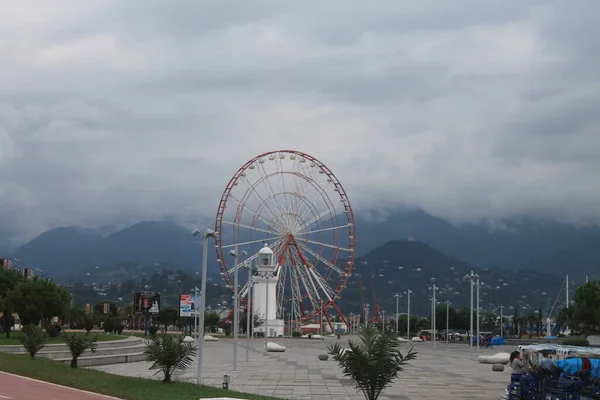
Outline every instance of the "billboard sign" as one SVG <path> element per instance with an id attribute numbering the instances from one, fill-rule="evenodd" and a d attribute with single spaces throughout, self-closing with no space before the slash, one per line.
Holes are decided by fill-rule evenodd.
<path id="1" fill-rule="evenodd" d="M 160 310 L 160 293 L 152 293 L 146 292 L 144 293 L 134 293 L 134 304 L 135 314 L 144 314 L 158 314 Z"/>
<path id="2" fill-rule="evenodd" d="M 194 295 L 186 294 L 181 294 L 179 302 L 179 313 L 180 317 L 189 317 L 193 315 L 196 308 L 196 300 Z"/>

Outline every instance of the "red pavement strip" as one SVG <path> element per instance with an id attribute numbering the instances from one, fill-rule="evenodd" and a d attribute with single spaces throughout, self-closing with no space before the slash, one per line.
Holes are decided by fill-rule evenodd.
<path id="1" fill-rule="evenodd" d="M 3 372 L 0 372 L 0 400 L 97 400 L 120 400 L 118 398 L 93 393 L 51 383 L 45 382 L 30 378 Z"/>

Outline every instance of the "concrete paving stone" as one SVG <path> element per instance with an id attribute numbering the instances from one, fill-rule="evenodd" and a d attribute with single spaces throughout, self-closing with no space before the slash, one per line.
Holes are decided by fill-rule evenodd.
<path id="1" fill-rule="evenodd" d="M 338 340 L 334 338 L 327 338 L 323 341 L 295 340 L 285 339 L 275 341 L 287 346 L 286 352 L 275 355 L 258 350 L 265 341 L 251 341 L 249 363 L 245 361 L 245 340 L 239 344 L 240 354 L 237 371 L 233 371 L 233 341 L 229 339 L 205 343 L 202 382 L 207 385 L 220 387 L 225 373 L 231 377 L 231 388 L 249 393 L 270 395 L 297 400 L 320 398 L 330 400 L 365 399 L 361 393 L 357 393 L 352 382 L 342 372 L 335 361 L 320 362 L 316 356 L 326 352 L 326 346 Z M 430 343 L 415 343 L 414 346 L 418 353 L 415 360 L 406 365 L 395 381 L 383 391 L 380 400 L 410 400 L 443 398 L 447 400 L 482 399 L 499 399 L 510 380 L 510 371 L 498 372 L 491 371 L 491 366 L 483 365 L 475 361 L 477 354 L 475 349 L 470 356 L 467 344 L 438 344 L 435 349 Z M 161 375 L 153 376 L 154 371 L 149 371 L 150 363 L 144 361 L 131 363 L 101 366 L 91 368 L 121 375 L 161 379 Z M 195 361 L 194 366 L 190 371 L 178 372 L 176 379 L 182 381 L 196 382 Z M 498 348 L 480 350 L 480 354 L 489 355 L 499 352 L 510 352 L 514 348 L 502 346 Z"/>

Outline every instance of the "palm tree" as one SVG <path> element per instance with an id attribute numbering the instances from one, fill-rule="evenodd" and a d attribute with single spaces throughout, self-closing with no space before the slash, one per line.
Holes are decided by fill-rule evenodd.
<path id="1" fill-rule="evenodd" d="M 146 343 L 146 350 L 144 351 L 147 361 L 154 362 L 150 369 L 158 369 L 157 374 L 162 371 L 164 375 L 163 383 L 172 383 L 171 376 L 175 370 L 179 370 L 186 371 L 192 364 L 192 358 L 196 353 L 196 346 L 192 343 L 184 342 L 184 336 L 177 336 L 170 334 L 165 333 L 153 336 L 151 340 Z"/>
<path id="2" fill-rule="evenodd" d="M 343 349 L 338 343 L 328 346 L 328 352 L 343 370 L 344 375 L 350 378 L 355 384 L 357 390 L 361 390 L 367 400 L 376 400 L 383 389 L 389 385 L 397 376 L 407 362 L 416 358 L 416 352 L 411 348 L 406 355 L 402 355 L 399 349 L 401 345 L 396 336 L 389 333 L 380 333 L 375 326 L 369 326 L 362 329 L 358 336 L 361 342 L 355 343 L 349 339 L 349 349 Z"/>

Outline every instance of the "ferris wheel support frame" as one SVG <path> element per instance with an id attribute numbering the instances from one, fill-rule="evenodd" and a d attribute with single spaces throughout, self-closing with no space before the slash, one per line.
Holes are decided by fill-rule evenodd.
<path id="1" fill-rule="evenodd" d="M 327 299 L 314 299 L 321 302 L 320 307 L 316 307 L 312 299 L 308 299 L 313 306 L 312 314 L 304 314 L 304 303 L 300 300 L 299 305 L 301 313 L 298 317 L 303 321 L 318 318 L 321 325 L 324 315 L 333 333 L 333 326 L 327 312 L 327 308 L 333 308 L 345 325 L 350 329 L 350 324 L 334 301 L 339 299 L 342 291 L 346 286 L 354 265 L 355 256 L 356 236 L 353 212 L 345 190 L 337 178 L 330 169 L 317 159 L 307 154 L 292 150 L 279 150 L 264 153 L 253 158 L 240 167 L 230 180 L 223 193 L 220 200 L 215 221 L 215 233 L 216 231 L 215 245 L 217 256 L 217 261 L 222 271 L 221 275 L 231 289 L 232 284 L 222 247 L 222 237 L 221 232 L 226 205 L 233 189 L 244 175 L 246 170 L 251 166 L 266 157 L 278 153 L 288 153 L 302 157 L 319 168 L 319 173 L 327 175 L 328 182 L 332 182 L 341 199 L 348 224 L 343 227 L 348 229 L 348 255 L 340 275 L 340 280 L 333 291 L 333 297 L 331 297 L 322 285 L 321 281 L 314 271 L 310 271 L 312 265 L 306 260 L 300 247 L 308 248 L 298 244 L 293 237 L 284 244 L 286 251 L 291 251 L 290 246 L 294 247 L 303 267 L 305 268 L 313 286 L 312 277 L 316 279 Z M 239 296 L 239 303 L 248 312 L 253 308 L 247 302 L 241 290 Z M 308 251 L 312 256 L 316 257 L 331 268 L 335 268 L 334 264 L 328 263 L 316 253 Z M 236 215 L 237 221 L 244 203 L 238 201 L 238 211 Z M 321 216 L 317 215 L 308 223 L 315 223 Z M 278 263 L 280 264 L 285 255 L 284 250 L 279 257 Z M 332 246 L 336 258 L 340 248 Z M 232 310 L 223 322 L 228 321 L 232 314 Z M 337 206 L 332 209 L 327 209 L 330 213 L 335 210 Z M 318 296 L 318 290 L 315 286 L 315 292 Z M 301 240 L 310 243 L 308 239 Z"/>

